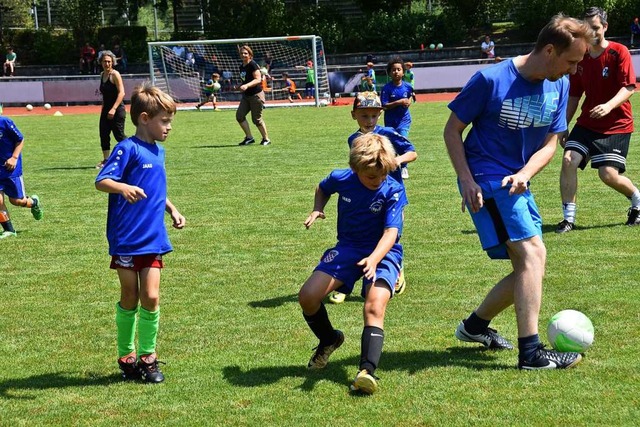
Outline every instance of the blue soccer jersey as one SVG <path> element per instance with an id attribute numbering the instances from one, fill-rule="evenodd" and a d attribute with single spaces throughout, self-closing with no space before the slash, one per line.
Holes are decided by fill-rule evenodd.
<path id="1" fill-rule="evenodd" d="M 403 131 L 406 130 L 408 135 L 408 129 L 410 128 L 412 119 L 409 111 L 409 107 L 401 106 L 393 108 L 384 111 L 384 123 L 386 127 L 390 127 L 395 129 L 399 132 L 404 134 Z M 389 103 L 397 101 L 401 99 L 411 99 L 413 95 L 414 91 L 412 87 L 409 83 L 402 81 L 400 85 L 396 86 L 394 82 L 390 81 L 384 86 L 381 92 L 381 101 L 383 108 Z"/>
<path id="2" fill-rule="evenodd" d="M 21 153 L 18 157 L 15 169 L 13 171 L 9 171 L 3 166 L 7 160 L 12 157 L 15 147 L 24 139 L 22 134 L 11 119 L 6 117 L 0 116 L 0 179 L 14 177 L 18 177 L 22 175 L 22 157 Z"/>
<path id="3" fill-rule="evenodd" d="M 377 190 L 370 190 L 361 183 L 356 173 L 349 169 L 339 169 L 331 172 L 319 185 L 322 192 L 328 196 L 338 192 L 337 209 L 338 213 L 337 222 L 337 235 L 338 243 L 360 247 L 373 251 L 381 238 L 386 228 L 398 228 L 398 241 L 402 233 L 403 223 L 403 209 L 406 204 L 404 194 L 404 187 L 393 179 L 387 178 Z"/>
<path id="4" fill-rule="evenodd" d="M 532 83 L 522 77 L 511 60 L 502 62 L 479 71 L 471 78 L 457 97 L 448 106 L 464 124 L 473 124 L 464 142 L 464 149 L 470 170 L 476 182 L 498 180 L 516 173 L 524 167 L 534 153 L 540 149 L 548 134 L 562 132 L 567 129 L 566 116 L 569 82 L 565 76 L 554 82 L 547 80 Z"/>
<path id="5" fill-rule="evenodd" d="M 164 222 L 167 194 L 167 185 L 164 161 L 165 157 L 164 147 L 159 144 L 150 144 L 133 136 L 118 143 L 104 166 L 96 178 L 96 182 L 108 179 L 139 187 L 144 191 L 147 197 L 133 204 L 128 202 L 121 194 L 109 193 L 107 225 L 107 235 L 110 255 L 127 255 L 164 254 L 172 250 Z"/>
<path id="6" fill-rule="evenodd" d="M 397 155 L 402 155 L 413 150 L 415 153 L 415 148 L 411 142 L 405 137 L 392 128 L 376 125 L 372 133 L 381 135 L 386 137 L 389 139 L 395 150 Z M 401 168 L 396 169 L 388 175 L 398 182 L 402 184 L 403 180 L 401 174 Z M 348 143 L 350 149 L 355 139 L 363 134 L 359 129 L 348 138 Z"/>

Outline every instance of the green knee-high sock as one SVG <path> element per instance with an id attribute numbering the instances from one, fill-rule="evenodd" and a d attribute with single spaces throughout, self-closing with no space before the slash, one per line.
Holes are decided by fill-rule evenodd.
<path id="1" fill-rule="evenodd" d="M 140 312 L 138 328 L 139 352 L 140 355 L 145 355 L 155 353 L 156 347 L 156 342 L 159 325 L 160 309 L 153 312 L 147 310 L 140 306 Z"/>
<path id="2" fill-rule="evenodd" d="M 135 351 L 136 316 L 138 312 L 138 308 L 131 310 L 126 310 L 121 307 L 119 302 L 116 306 L 117 343 L 118 351 L 118 359 Z"/>

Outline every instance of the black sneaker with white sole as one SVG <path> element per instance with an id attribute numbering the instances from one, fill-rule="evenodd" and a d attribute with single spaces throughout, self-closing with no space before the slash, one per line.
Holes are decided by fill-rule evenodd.
<path id="1" fill-rule="evenodd" d="M 474 342 L 482 344 L 486 347 L 492 349 L 501 349 L 512 350 L 514 347 L 510 342 L 500 335 L 499 335 L 495 329 L 488 328 L 483 332 L 479 334 L 470 334 L 465 328 L 463 320 L 458 326 L 455 332 L 455 336 L 461 341 L 468 342 Z"/>
<path id="2" fill-rule="evenodd" d="M 255 139 L 251 137 L 246 137 L 237 145 L 241 146 L 245 146 L 251 144 L 253 144 L 255 141 Z"/>
<path id="3" fill-rule="evenodd" d="M 262 139 L 260 144 L 264 146 L 272 144 L 270 143 L 272 142 L 268 139 Z"/>
<path id="4" fill-rule="evenodd" d="M 540 344 L 531 360 L 519 360 L 518 369 L 529 370 L 560 369 L 565 369 L 570 368 L 578 364 L 582 359 L 581 353 L 571 352 L 561 352 L 546 349 L 544 345 Z"/>
<path id="5" fill-rule="evenodd" d="M 640 225 L 640 208 L 632 208 L 634 207 L 628 209 L 628 217 L 627 222 L 624 224 L 628 226 L 633 226 Z"/>
<path id="6" fill-rule="evenodd" d="M 557 226 L 555 232 L 559 234 L 568 232 L 574 229 L 575 227 L 574 223 L 566 220 L 562 220 Z"/>
<path id="7" fill-rule="evenodd" d="M 157 357 L 154 353 L 149 355 L 141 356 L 137 364 L 142 380 L 148 383 L 158 383 L 163 382 L 165 378 L 163 374 L 160 370 L 158 364 L 163 362 L 157 360 Z"/>

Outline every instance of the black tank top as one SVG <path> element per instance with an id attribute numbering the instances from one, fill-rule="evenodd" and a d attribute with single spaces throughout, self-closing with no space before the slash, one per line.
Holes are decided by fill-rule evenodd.
<path id="1" fill-rule="evenodd" d="M 106 113 L 112 108 L 118 96 L 118 88 L 115 84 L 110 81 L 110 74 L 105 83 L 102 77 L 101 78 L 99 89 L 103 97 L 102 112 Z M 121 102 L 116 108 L 120 108 L 125 105 Z"/>

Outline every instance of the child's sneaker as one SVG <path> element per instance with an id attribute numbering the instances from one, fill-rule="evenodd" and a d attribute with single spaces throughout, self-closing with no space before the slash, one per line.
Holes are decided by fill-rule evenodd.
<path id="1" fill-rule="evenodd" d="M 96 165 L 96 169 L 102 169 L 106 163 L 107 160 L 105 159 L 101 161 Z"/>
<path id="2" fill-rule="evenodd" d="M 395 286 L 395 295 L 399 295 L 403 293 L 406 289 L 406 281 L 404 272 L 404 268 L 400 268 L 400 273 Z"/>
<path id="3" fill-rule="evenodd" d="M 334 292 L 333 292 L 329 298 L 329 301 L 334 304 L 339 304 L 344 302 L 346 297 L 346 294 L 336 291 Z"/>
<path id="4" fill-rule="evenodd" d="M 553 350 L 546 350 L 541 343 L 530 360 L 519 360 L 518 369 L 529 370 L 558 369 L 565 369 L 570 368 L 578 364 L 582 358 L 581 354 L 574 352 L 560 352 Z"/>
<path id="5" fill-rule="evenodd" d="M 401 168 L 401 177 L 404 179 L 408 179 L 409 177 L 409 175 L 408 168 L 405 166 Z"/>
<path id="6" fill-rule="evenodd" d="M 31 197 L 34 202 L 34 203 L 30 210 L 35 220 L 41 220 L 43 217 L 43 210 L 38 196 L 36 195 L 32 195 Z"/>
<path id="7" fill-rule="evenodd" d="M 4 239 L 10 237 L 15 237 L 18 235 L 14 232 L 8 231 L 3 231 L 0 235 L 0 239 Z"/>
<path id="8" fill-rule="evenodd" d="M 337 337 L 336 340 L 333 344 L 326 346 L 322 346 L 318 345 L 314 350 L 316 350 L 308 363 L 308 369 L 313 370 L 321 369 L 325 367 L 331 354 L 344 343 L 344 334 L 340 331 L 336 329 L 336 333 Z"/>
<path id="9" fill-rule="evenodd" d="M 361 369 L 357 374 L 355 378 L 350 386 L 350 390 L 353 392 L 358 391 L 367 394 L 374 394 L 378 387 L 377 382 L 378 378 L 370 374 L 366 369 Z"/>
<path id="10" fill-rule="evenodd" d="M 118 363 L 122 376 L 123 380 L 140 380 L 141 376 L 140 372 L 136 364 L 136 356 L 135 352 L 134 352 L 122 357 L 118 359 Z"/>
<path id="11" fill-rule="evenodd" d="M 159 362 L 155 353 L 151 354 L 140 356 L 140 360 L 138 361 L 137 366 L 140 373 L 141 377 L 145 382 L 152 383 L 159 383 L 164 381 L 164 376 L 160 370 L 158 366 Z"/>

